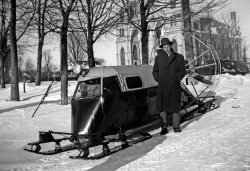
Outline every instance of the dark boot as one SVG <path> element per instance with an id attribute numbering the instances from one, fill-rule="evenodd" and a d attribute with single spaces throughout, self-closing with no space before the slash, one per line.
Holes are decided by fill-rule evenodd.
<path id="1" fill-rule="evenodd" d="M 181 131 L 180 127 L 177 128 L 173 127 L 174 132 L 176 133 L 180 133 Z"/>
<path id="2" fill-rule="evenodd" d="M 162 131 L 161 129 L 160 135 L 164 135 L 168 133 L 168 128 L 166 127 L 168 127 L 167 123 L 162 123 L 161 125 Z"/>
<path id="3" fill-rule="evenodd" d="M 178 113 L 173 113 L 173 128 L 174 132 L 178 133 L 181 132 L 180 125 L 180 114 Z"/>
<path id="4" fill-rule="evenodd" d="M 164 135 L 168 133 L 168 129 L 166 128 L 162 128 L 161 133 L 160 131 L 160 135 Z"/>

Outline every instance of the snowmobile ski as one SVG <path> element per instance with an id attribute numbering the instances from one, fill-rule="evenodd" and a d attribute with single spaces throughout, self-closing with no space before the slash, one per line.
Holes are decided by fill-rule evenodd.
<path id="1" fill-rule="evenodd" d="M 60 153 L 66 151 L 72 150 L 75 149 L 74 145 L 70 141 L 70 144 L 64 145 L 62 147 L 60 143 L 63 141 L 65 141 L 69 140 L 69 137 L 65 136 L 61 138 L 54 138 L 52 134 L 53 133 L 52 131 L 44 132 L 40 131 L 39 134 L 39 141 L 31 142 L 26 145 L 23 149 L 27 151 L 39 154 L 46 155 L 50 155 Z M 54 143 L 55 147 L 54 149 L 50 150 L 42 150 L 41 144 L 45 144 L 47 143 Z"/>
<path id="2" fill-rule="evenodd" d="M 220 107 L 219 105 L 216 106 L 208 108 L 205 112 L 200 112 L 198 111 L 188 115 L 182 118 L 181 120 L 182 124 L 184 122 L 200 116 L 203 115 L 207 114 L 207 113 L 216 109 Z"/>
<path id="3" fill-rule="evenodd" d="M 34 150 L 40 147 L 36 147 L 41 145 L 37 144 L 34 144 L 35 147 L 30 148 L 28 147 L 24 147 L 24 150 L 34 153 L 44 155 L 51 155 L 60 153 L 76 149 L 76 146 L 75 148 L 72 142 L 71 144 L 63 145 L 65 146 L 60 146 L 60 148 L 56 148 L 52 150 L 42 151 L 39 150 L 39 151 Z"/>
<path id="4" fill-rule="evenodd" d="M 84 157 L 80 155 L 76 156 L 70 156 L 71 159 L 78 159 L 89 160 L 93 160 L 100 159 L 113 154 L 117 152 L 121 151 L 127 148 L 132 146 L 134 144 L 138 144 L 136 143 L 142 142 L 146 140 L 151 138 L 153 136 L 148 133 L 143 133 L 139 135 L 131 135 L 131 137 L 127 137 L 127 140 L 125 144 L 123 143 L 114 147 L 110 148 L 109 149 L 108 151 L 99 153 L 91 156 L 85 157 Z"/>

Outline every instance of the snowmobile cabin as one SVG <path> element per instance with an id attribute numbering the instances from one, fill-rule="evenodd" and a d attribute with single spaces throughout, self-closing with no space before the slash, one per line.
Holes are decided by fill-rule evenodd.
<path id="1" fill-rule="evenodd" d="M 123 127 L 129 128 L 139 124 L 147 120 L 147 114 L 156 114 L 155 106 L 157 82 L 155 82 L 152 76 L 152 66 L 144 65 L 146 66 L 119 66 L 101 67 L 91 68 L 85 77 L 79 77 L 77 87 L 72 100 L 72 134 L 90 134 L 98 132 L 105 135 L 107 134 L 116 133 Z"/>

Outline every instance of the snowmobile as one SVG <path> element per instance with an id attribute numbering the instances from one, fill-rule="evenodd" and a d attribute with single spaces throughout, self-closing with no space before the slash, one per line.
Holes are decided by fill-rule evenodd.
<path id="1" fill-rule="evenodd" d="M 80 77 L 71 101 L 71 133 L 64 132 L 44 131 L 39 132 L 39 141 L 28 143 L 24 149 L 28 151 L 40 154 L 54 154 L 65 151 L 75 149 L 79 149 L 80 153 L 75 157 L 88 158 L 92 147 L 102 145 L 102 151 L 98 157 L 108 155 L 118 150 L 124 149 L 135 143 L 143 141 L 151 137 L 149 132 L 160 127 L 161 121 L 159 113 L 156 109 L 157 82 L 153 79 L 152 72 L 152 66 L 148 65 L 138 65 L 134 66 L 107 66 L 91 68 Z M 213 75 L 203 75 L 195 73 L 197 66 L 189 68 L 194 61 L 187 62 L 187 76 L 181 81 L 181 89 L 182 109 L 179 113 L 181 114 L 181 121 L 183 122 L 199 114 L 203 114 L 216 107 L 214 103 L 216 99 L 212 93 L 217 84 L 220 70 L 218 63 L 218 58 L 214 55 L 214 65 L 217 73 Z M 41 144 L 54 142 L 56 147 L 52 150 L 42 151 Z M 121 142 L 119 148 L 109 148 L 109 142 Z M 69 144 L 62 146 L 60 142 L 69 141 Z M 55 138 L 55 135 L 62 135 L 62 138 Z M 208 66 L 198 66 L 198 68 L 207 67 Z M 81 71 L 78 67 L 76 70 Z M 214 49 L 210 48 L 211 52 Z"/>

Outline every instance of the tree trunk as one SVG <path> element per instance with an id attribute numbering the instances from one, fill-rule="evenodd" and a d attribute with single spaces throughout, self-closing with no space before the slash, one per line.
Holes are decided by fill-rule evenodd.
<path id="1" fill-rule="evenodd" d="M 92 26 L 93 22 L 92 24 L 91 11 L 91 1 L 87 1 L 87 6 L 88 10 L 87 15 L 87 29 L 88 33 L 87 38 L 87 50 L 88 58 L 89 68 L 95 67 L 95 61 L 94 57 L 93 44 L 94 44 L 93 39 L 93 34 L 94 32 L 92 30 Z"/>
<path id="2" fill-rule="evenodd" d="M 38 13 L 37 11 L 38 19 L 38 36 L 39 40 L 38 44 L 37 61 L 37 67 L 36 82 L 36 86 L 39 86 L 41 83 L 41 77 L 42 59 L 42 53 L 44 41 L 45 35 L 45 31 L 44 33 L 45 28 L 44 19 L 45 21 L 45 16 L 47 5 L 48 0 L 45 0 L 42 4 L 41 0 L 39 0 L 38 3 Z M 42 6 L 42 10 L 41 8 Z"/>
<path id="3" fill-rule="evenodd" d="M 6 41 L 5 30 L 5 22 L 6 18 L 5 15 L 6 17 L 5 13 L 6 13 L 4 6 L 5 6 L 5 4 L 3 0 L 1 6 L 2 4 L 1 10 L 2 10 L 1 14 L 0 18 L 1 16 L 1 22 L 0 33 L 1 31 L 0 36 L 0 74 L 1 88 L 5 88 L 5 83 L 4 66 L 4 61 L 5 57 L 4 55 L 5 51 L 5 47 L 7 40 Z"/>
<path id="4" fill-rule="evenodd" d="M 93 44 L 92 38 L 88 38 L 87 45 L 87 49 L 88 59 L 90 69 L 91 67 L 95 67 L 95 61 L 94 57 Z"/>
<path id="5" fill-rule="evenodd" d="M 1 88 L 6 88 L 5 85 L 5 78 L 4 65 L 3 57 L 0 57 L 0 72 L 1 84 Z"/>
<path id="6" fill-rule="evenodd" d="M 19 88 L 18 81 L 19 83 L 18 74 L 18 60 L 17 51 L 16 34 L 16 0 L 11 0 L 10 21 L 10 37 L 11 55 L 11 68 L 10 72 L 11 82 L 11 98 L 10 100 L 14 101 L 18 101 L 20 100 L 19 93 Z"/>
<path id="7" fill-rule="evenodd" d="M 67 35 L 68 23 L 68 19 L 66 22 L 64 17 L 63 21 L 64 20 L 62 25 L 61 32 L 60 36 L 61 36 L 61 55 L 61 104 L 63 105 L 67 105 L 68 103 L 68 88 L 67 90 L 68 84 L 68 77 L 67 70 L 68 66 L 67 59 Z"/>
<path id="8" fill-rule="evenodd" d="M 39 38 L 38 49 L 37 56 L 38 54 L 37 59 L 37 67 L 36 82 L 36 86 L 39 86 L 41 83 L 41 73 L 42 61 L 42 57 L 43 41 L 44 41 L 43 38 Z"/>
<path id="9" fill-rule="evenodd" d="M 59 0 L 60 6 L 60 11 L 61 9 L 63 19 L 61 28 L 60 37 L 61 41 L 60 39 L 61 61 L 61 67 L 60 65 L 61 73 L 61 104 L 63 105 L 67 105 L 68 103 L 68 71 L 67 73 L 68 65 L 68 60 L 67 55 L 68 57 L 67 48 L 67 36 L 69 21 L 69 16 L 72 9 L 72 7 L 75 2 L 75 0 L 68 1 L 70 2 L 70 4 L 67 8 L 66 12 L 64 11 L 63 6 L 63 1 L 61 0 Z"/>
<path id="10" fill-rule="evenodd" d="M 49 81 L 50 77 L 50 70 L 48 68 L 47 73 L 47 81 Z"/>
<path id="11" fill-rule="evenodd" d="M 148 55 L 148 41 L 147 32 L 142 32 L 141 42 L 142 48 L 142 64 L 148 64 L 148 58 L 149 60 Z"/>
<path id="12" fill-rule="evenodd" d="M 149 26 L 147 26 L 145 10 L 144 6 L 144 2 L 140 2 L 142 3 L 140 8 L 141 10 L 141 35 L 142 33 L 141 38 L 142 54 L 142 64 L 148 64 L 149 55 L 148 54 L 148 34 L 147 27 Z"/>
<path id="13" fill-rule="evenodd" d="M 189 0 L 183 0 L 181 1 L 182 5 L 182 15 L 184 27 L 184 32 L 185 50 L 185 55 L 187 60 L 190 61 L 192 60 L 194 56 L 193 49 L 193 41 L 191 36 L 190 35 L 192 32 L 191 20 L 190 13 L 190 7 Z M 190 67 L 192 67 L 191 65 Z"/>

